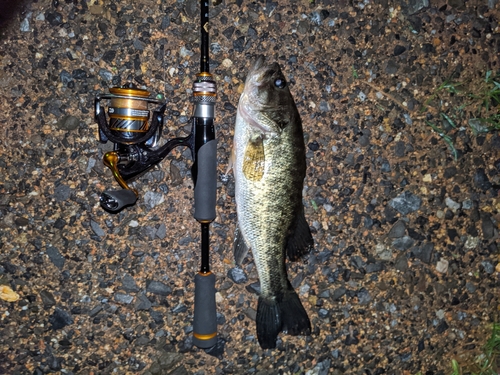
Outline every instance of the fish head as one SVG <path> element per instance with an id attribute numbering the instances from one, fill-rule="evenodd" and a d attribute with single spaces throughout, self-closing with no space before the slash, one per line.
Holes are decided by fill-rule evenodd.
<path id="1" fill-rule="evenodd" d="M 239 102 L 239 110 L 241 114 L 250 125 L 263 133 L 279 134 L 284 127 L 290 122 L 292 116 L 296 113 L 296 109 L 294 101 L 289 89 L 287 81 L 278 63 L 266 63 L 265 56 L 259 56 L 250 69 L 245 83 L 245 87 Z"/>

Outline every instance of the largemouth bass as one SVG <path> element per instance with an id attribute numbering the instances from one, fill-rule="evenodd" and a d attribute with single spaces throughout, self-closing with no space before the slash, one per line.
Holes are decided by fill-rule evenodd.
<path id="1" fill-rule="evenodd" d="M 260 282 L 261 290 L 258 302 L 256 321 L 257 335 L 260 346 L 265 349 L 275 347 L 278 334 L 282 332 L 293 335 L 310 334 L 311 330 L 309 318 L 296 293 L 288 280 L 285 260 L 286 254 L 290 260 L 297 260 L 312 248 L 313 242 L 309 227 L 305 219 L 302 198 L 302 191 L 306 170 L 305 149 L 301 119 L 283 73 L 277 63 L 267 65 L 263 56 L 256 60 L 247 77 L 244 90 L 239 101 L 235 129 L 232 160 L 235 179 L 235 195 L 237 208 L 238 224 L 235 235 L 234 252 L 236 263 L 240 264 L 251 247 Z"/>

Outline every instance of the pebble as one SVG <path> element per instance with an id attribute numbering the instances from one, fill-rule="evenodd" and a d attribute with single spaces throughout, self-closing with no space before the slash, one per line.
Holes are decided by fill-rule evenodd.
<path id="1" fill-rule="evenodd" d="M 54 198 L 57 202 L 61 202 L 69 200 L 73 190 L 68 186 L 64 184 L 62 184 L 55 187 L 53 196 Z"/>
<path id="2" fill-rule="evenodd" d="M 375 250 L 376 253 L 380 258 L 382 260 L 388 261 L 392 259 L 392 251 L 384 245 L 379 243 L 379 244 L 376 245 Z"/>
<path id="3" fill-rule="evenodd" d="M 150 191 L 149 191 L 145 193 L 144 198 L 144 202 L 149 209 L 152 209 L 157 206 L 164 202 L 165 199 L 163 194 Z"/>
<path id="4" fill-rule="evenodd" d="M 46 290 L 42 290 L 39 295 L 45 308 L 48 308 L 56 305 L 56 301 L 53 295 L 50 291 Z"/>
<path id="5" fill-rule="evenodd" d="M 396 210 L 402 214 L 406 215 L 412 212 L 416 211 L 420 208 L 422 201 L 419 197 L 408 191 L 405 192 L 396 197 L 389 201 L 389 205 Z"/>
<path id="6" fill-rule="evenodd" d="M 163 296 L 167 296 L 171 294 L 172 293 L 172 289 L 168 286 L 161 282 L 153 280 L 151 280 L 147 282 L 146 292 L 147 292 Z"/>
<path id="7" fill-rule="evenodd" d="M 481 264 L 484 270 L 487 274 L 491 274 L 495 271 L 495 267 L 488 261 L 484 260 L 486 261 L 482 261 Z"/>
<path id="8" fill-rule="evenodd" d="M 485 191 L 491 188 L 491 182 L 490 182 L 488 177 L 485 172 L 484 168 L 477 168 L 477 169 L 473 177 L 473 182 L 476 187 L 481 190 Z"/>
<path id="9" fill-rule="evenodd" d="M 134 306 L 137 311 L 144 310 L 148 310 L 150 309 L 152 305 L 151 301 L 147 298 L 147 296 L 141 293 L 142 294 L 137 295 L 135 306 Z"/>
<path id="10" fill-rule="evenodd" d="M 468 236 L 467 235 L 467 239 L 464 245 L 465 248 L 469 250 L 474 249 L 479 245 L 481 241 L 478 237 Z"/>
<path id="11" fill-rule="evenodd" d="M 247 282 L 248 278 L 243 270 L 239 267 L 233 267 L 235 268 L 231 268 L 228 272 L 228 276 L 233 282 L 237 284 L 241 284 Z"/>
<path id="12" fill-rule="evenodd" d="M 65 264 L 65 259 L 61 254 L 57 248 L 53 246 L 47 246 L 46 251 L 46 253 L 53 264 L 61 271 Z"/>
<path id="13" fill-rule="evenodd" d="M 137 292 L 140 290 L 136 283 L 136 282 L 132 276 L 128 274 L 124 274 L 121 280 L 122 284 L 121 289 L 127 292 Z"/>
<path id="14" fill-rule="evenodd" d="M 394 49 L 394 53 L 393 51 L 394 56 L 398 56 L 405 52 L 406 51 L 406 47 L 400 45 L 396 45 Z"/>
<path id="15" fill-rule="evenodd" d="M 64 328 L 64 327 L 73 323 L 73 319 L 70 313 L 58 307 L 56 307 L 54 312 L 49 318 L 49 322 L 51 325 L 53 330 L 58 330 Z"/>
<path id="16" fill-rule="evenodd" d="M 104 237 L 106 236 L 106 232 L 102 229 L 98 223 L 92 220 L 90 221 L 90 225 L 93 231 L 96 235 L 100 237 Z"/>
<path id="17" fill-rule="evenodd" d="M 393 247 L 397 250 L 401 251 L 405 251 L 409 249 L 413 246 L 415 242 L 411 237 L 407 236 L 402 236 L 404 237 L 394 239 L 392 242 L 392 247 Z"/>
<path id="18" fill-rule="evenodd" d="M 482 213 L 484 214 L 481 214 L 481 226 L 483 237 L 483 239 L 488 240 L 492 239 L 495 235 L 495 226 L 492 221 L 490 215 L 486 213 Z"/>
<path id="19" fill-rule="evenodd" d="M 415 247 L 411 250 L 414 256 L 419 259 L 425 263 L 430 264 L 432 257 L 434 248 L 434 244 L 430 242 L 427 242 L 423 244 L 423 245 Z"/>
<path id="20" fill-rule="evenodd" d="M 441 259 L 437 262 L 436 267 L 436 271 L 443 274 L 447 273 L 449 264 L 448 260 L 444 259 Z"/>
<path id="21" fill-rule="evenodd" d="M 129 304 L 133 302 L 134 297 L 130 295 L 122 293 L 115 293 L 114 298 L 115 301 L 119 303 L 125 304 Z"/>
<path id="22" fill-rule="evenodd" d="M 390 238 L 399 238 L 404 236 L 406 231 L 406 225 L 404 221 L 402 220 L 398 220 L 389 231 L 388 236 Z"/>
<path id="23" fill-rule="evenodd" d="M 455 213 L 461 208 L 461 204 L 455 201 L 448 197 L 446 199 L 445 197 L 445 202 L 446 206 L 450 209 Z"/>

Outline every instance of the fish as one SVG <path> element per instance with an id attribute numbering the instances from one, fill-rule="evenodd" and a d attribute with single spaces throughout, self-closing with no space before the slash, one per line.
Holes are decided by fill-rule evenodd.
<path id="1" fill-rule="evenodd" d="M 314 243 L 309 226 L 305 218 L 302 193 L 306 169 L 305 144 L 301 119 L 287 81 L 278 63 L 266 63 L 265 56 L 259 56 L 250 69 L 238 104 L 231 161 L 234 176 L 237 219 L 233 248 L 235 263 L 240 265 L 251 248 L 259 278 L 260 286 L 256 319 L 256 331 L 259 344 L 264 349 L 275 349 L 278 336 L 281 332 L 292 335 L 311 335 L 311 325 L 307 313 L 287 276 L 286 258 L 292 261 L 299 260 L 313 248 Z"/>

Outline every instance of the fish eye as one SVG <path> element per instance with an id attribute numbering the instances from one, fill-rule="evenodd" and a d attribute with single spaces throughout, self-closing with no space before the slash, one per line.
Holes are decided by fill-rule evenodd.
<path id="1" fill-rule="evenodd" d="M 278 78 L 274 81 L 274 85 L 278 88 L 282 89 L 286 87 L 286 80 L 279 78 Z"/>

